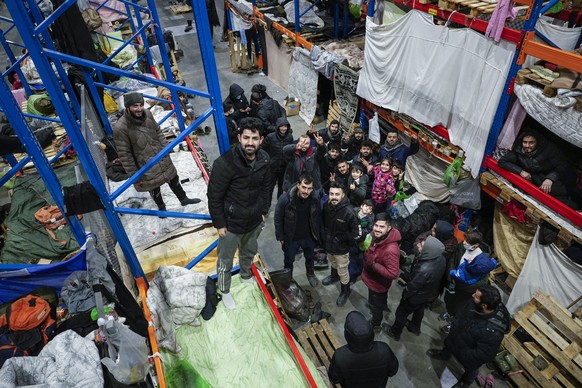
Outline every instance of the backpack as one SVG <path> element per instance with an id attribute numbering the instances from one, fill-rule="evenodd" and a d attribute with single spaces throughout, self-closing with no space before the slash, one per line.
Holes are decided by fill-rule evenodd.
<path id="1" fill-rule="evenodd" d="M 41 224 L 52 239 L 64 245 L 67 242 L 64 240 L 58 240 L 53 230 L 57 229 L 66 224 L 66 220 L 60 210 L 57 206 L 44 206 L 38 210 L 35 214 L 35 219 Z"/>
<path id="2" fill-rule="evenodd" d="M 30 294 L 11 303 L 6 310 L 5 314 L 0 317 L 0 367 L 9 358 L 17 356 L 36 356 L 44 346 L 56 334 L 55 305 L 51 306 L 47 300 L 32 294 Z"/>

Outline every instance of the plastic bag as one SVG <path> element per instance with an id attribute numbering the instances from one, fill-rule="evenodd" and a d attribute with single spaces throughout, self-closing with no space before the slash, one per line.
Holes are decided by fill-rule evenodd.
<path id="1" fill-rule="evenodd" d="M 119 383 L 130 385 L 144 381 L 149 371 L 148 354 L 148 348 L 145 338 L 135 333 L 126 326 L 117 321 L 107 321 L 107 339 L 118 352 L 116 360 L 108 357 L 101 360 L 108 370 Z"/>
<path id="2" fill-rule="evenodd" d="M 460 181 L 454 189 L 454 191 L 450 199 L 450 203 L 466 208 L 470 209 L 477 210 L 481 208 L 481 195 L 480 184 L 478 179 L 472 179 L 468 178 Z"/>
<path id="3" fill-rule="evenodd" d="M 270 273 L 271 278 L 275 286 L 275 288 L 279 296 L 283 307 L 289 316 L 303 322 L 308 320 L 310 315 L 305 293 L 301 287 L 292 279 L 291 270 L 289 269 L 284 269 Z"/>
<path id="4" fill-rule="evenodd" d="M 201 376 L 187 360 L 183 359 L 179 359 L 176 363 L 175 362 L 166 374 L 166 381 L 169 388 L 211 388 L 210 384 Z"/>
<path id="5" fill-rule="evenodd" d="M 456 182 L 458 182 L 461 172 L 463 162 L 462 158 L 457 157 L 447 168 L 444 175 L 443 180 L 445 184 L 449 187 L 455 186 Z"/>

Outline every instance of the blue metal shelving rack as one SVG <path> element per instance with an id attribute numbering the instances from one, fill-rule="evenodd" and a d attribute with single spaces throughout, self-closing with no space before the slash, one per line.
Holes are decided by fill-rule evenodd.
<path id="1" fill-rule="evenodd" d="M 146 7 L 138 5 L 138 0 L 125 0 L 127 21 L 134 33 L 102 63 L 94 62 L 57 51 L 47 29 L 70 7 L 76 4 L 76 0 L 66 0 L 49 15 L 43 17 L 34 0 L 6 2 L 12 19 L 2 17 L 2 21 L 10 26 L 7 31 L 16 28 L 24 44 L 5 41 L 4 32 L 0 32 L 0 41 L 12 66 L 2 74 L 4 78 L 13 71 L 18 72 L 26 90 L 30 94 L 30 88 L 20 70 L 20 64 L 26 58 L 33 61 L 57 112 L 58 119 L 48 119 L 62 124 L 78 156 L 81 165 L 90 182 L 95 188 L 105 208 L 105 216 L 116 238 L 135 277 L 142 277 L 145 281 L 145 276 L 120 220 L 119 214 L 142 214 L 155 216 L 162 215 L 181 218 L 210 219 L 209 215 L 115 207 L 113 201 L 157 162 L 185 139 L 190 133 L 207 119 L 213 116 L 221 154 L 229 149 L 226 125 L 222 112 L 222 101 L 205 4 L 203 0 L 192 0 L 193 13 L 208 92 L 189 88 L 175 83 L 164 43 L 159 46 L 167 81 L 152 78 L 126 70 L 121 70 L 110 65 L 111 59 L 127 45 L 142 44 L 145 48 L 145 56 L 151 68 L 153 64 L 151 53 L 146 37 L 146 29 L 153 30 L 158 42 L 165 42 L 154 0 L 148 0 Z M 107 133 L 112 133 L 102 102 L 98 96 L 97 87 L 109 87 L 101 81 L 103 74 L 108 73 L 143 81 L 153 85 L 166 87 L 171 91 L 173 109 L 165 118 L 175 114 L 181 131 L 164 149 L 113 193 L 109 193 L 81 131 L 81 103 L 75 95 L 65 72 L 66 64 L 82 67 L 96 109 Z M 50 165 L 65 151 L 48 161 L 25 118 L 36 116 L 22 113 L 5 81 L 0 88 L 0 106 L 23 144 L 29 156 L 18 162 L 12 157 L 6 157 L 12 166 L 12 170 L 0 179 L 1 185 L 21 170 L 26 163 L 33 161 L 53 198 L 65 215 L 62 188 Z M 185 125 L 180 108 L 179 92 L 209 99 L 211 106 L 189 125 Z M 85 242 L 85 231 L 75 216 L 67 220 L 80 246 Z M 215 241 L 186 267 L 191 268 L 216 246 Z M 25 47 L 29 52 L 17 60 L 12 47 L 19 49 Z M 150 14 L 149 20 L 131 17 L 141 12 Z M 160 99 L 155 96 L 145 96 L 152 99 Z M 141 57 L 129 67 L 135 66 Z"/>

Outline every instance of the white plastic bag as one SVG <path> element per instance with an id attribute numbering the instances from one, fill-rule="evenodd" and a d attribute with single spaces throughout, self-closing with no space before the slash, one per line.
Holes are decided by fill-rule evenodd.
<path id="1" fill-rule="evenodd" d="M 112 343 L 118 353 L 115 361 L 108 357 L 100 360 L 118 382 L 129 385 L 138 383 L 144 381 L 149 370 L 148 355 L 148 348 L 145 338 L 135 333 L 126 326 L 117 321 L 109 321 L 108 324 L 113 324 L 113 328 L 107 330 L 107 340 Z"/>

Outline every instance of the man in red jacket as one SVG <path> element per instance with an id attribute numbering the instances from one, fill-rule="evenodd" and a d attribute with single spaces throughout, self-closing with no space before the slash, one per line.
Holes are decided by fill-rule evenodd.
<path id="1" fill-rule="evenodd" d="M 371 324 L 375 332 L 380 332 L 383 316 L 383 310 L 387 303 L 387 297 L 388 291 L 393 281 L 398 277 L 399 273 L 400 250 L 399 245 L 401 238 L 400 232 L 392 227 L 391 223 L 386 213 L 379 213 L 376 217 L 372 232 L 372 242 L 365 255 L 365 261 L 362 276 L 363 281 L 369 289 L 369 303 L 372 314 Z"/>

